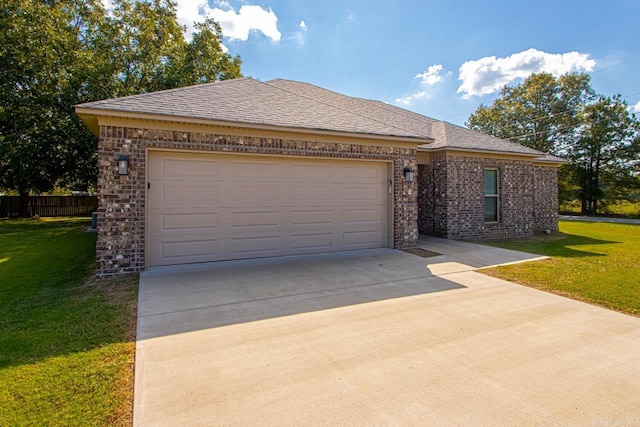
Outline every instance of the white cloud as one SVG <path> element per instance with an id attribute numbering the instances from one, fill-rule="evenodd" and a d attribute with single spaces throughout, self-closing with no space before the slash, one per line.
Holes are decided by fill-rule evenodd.
<path id="1" fill-rule="evenodd" d="M 562 54 L 552 54 L 534 49 L 513 54 L 505 58 L 498 58 L 492 56 L 466 62 L 462 64 L 459 70 L 459 78 L 462 82 L 457 91 L 463 94 L 463 98 L 467 99 L 472 96 L 478 96 L 490 94 L 498 91 L 505 85 L 517 79 L 525 78 L 534 73 L 547 72 L 557 76 L 573 71 L 592 71 L 596 64 L 595 60 L 589 59 L 589 55 L 576 52 L 570 52 Z"/>
<path id="2" fill-rule="evenodd" d="M 395 103 L 407 106 L 412 104 L 417 100 L 429 97 L 429 92 L 426 88 L 430 88 L 443 81 L 444 78 L 449 76 L 452 74 L 450 71 L 445 73 L 442 64 L 436 64 L 428 67 L 428 69 L 422 73 L 417 74 L 414 78 L 419 80 L 420 88 L 418 91 L 408 96 L 396 99 Z"/>
<path id="3" fill-rule="evenodd" d="M 218 8 L 211 9 L 206 11 L 208 15 L 214 18 L 221 26 L 224 36 L 232 40 L 236 40 L 247 41 L 251 31 L 257 31 L 276 42 L 280 40 L 281 34 L 277 27 L 278 18 L 270 7 L 268 11 L 259 6 L 253 5 L 242 5 L 237 13 L 234 9 L 226 10 Z"/>
<path id="4" fill-rule="evenodd" d="M 304 20 L 302 20 L 299 25 L 299 31 L 295 32 L 291 37 L 293 39 L 300 45 L 304 45 L 305 41 L 305 36 L 307 32 L 308 28 L 308 27 Z"/>
<path id="5" fill-rule="evenodd" d="M 193 22 L 201 22 L 210 17 L 217 21 L 221 26 L 225 39 L 246 41 L 251 31 L 258 31 L 274 41 L 280 41 L 281 35 L 277 27 L 278 19 L 272 9 L 266 10 L 259 6 L 253 5 L 242 5 L 237 13 L 226 0 L 217 0 L 213 1 L 214 8 L 210 7 L 207 0 L 177 0 L 177 15 L 179 22 L 187 28 L 186 34 L 188 39 L 193 34 Z"/>
<path id="6" fill-rule="evenodd" d="M 442 81 L 444 77 L 453 74 L 450 72 L 443 74 L 442 72 L 444 67 L 440 64 L 436 64 L 428 67 L 427 71 L 416 75 L 415 78 L 420 79 L 420 83 L 428 86 L 432 86 Z"/>
<path id="7" fill-rule="evenodd" d="M 636 113 L 640 113 L 640 101 L 639 101 L 635 104 L 636 105 L 631 108 L 632 112 Z"/>
<path id="8" fill-rule="evenodd" d="M 207 10 L 210 10 L 206 0 L 177 0 L 177 10 L 176 12 L 179 23 L 186 27 L 186 36 L 190 40 L 193 32 L 193 26 L 194 22 L 202 22 L 206 18 L 205 14 Z"/>
<path id="9" fill-rule="evenodd" d="M 422 99 L 426 97 L 428 97 L 428 93 L 425 91 L 420 91 L 406 97 L 398 98 L 394 101 L 398 104 L 399 104 L 407 106 L 411 105 L 417 100 Z"/>

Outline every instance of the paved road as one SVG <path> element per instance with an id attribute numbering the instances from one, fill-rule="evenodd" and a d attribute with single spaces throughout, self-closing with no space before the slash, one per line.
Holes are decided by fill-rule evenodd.
<path id="1" fill-rule="evenodd" d="M 635 224 L 640 224 L 640 220 L 638 219 L 615 218 L 599 217 L 593 217 L 573 215 L 560 215 L 559 218 L 560 220 L 579 221 L 603 222 L 612 223 Z"/>

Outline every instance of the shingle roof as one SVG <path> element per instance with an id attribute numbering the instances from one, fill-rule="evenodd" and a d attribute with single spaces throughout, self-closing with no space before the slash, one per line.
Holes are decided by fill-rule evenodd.
<path id="1" fill-rule="evenodd" d="M 424 148 L 430 150 L 445 148 L 479 151 L 490 151 L 504 153 L 504 152 L 527 155 L 537 156 L 544 155 L 539 151 L 529 148 L 522 145 L 471 130 L 445 122 L 438 122 L 433 128 L 433 136 L 436 141 L 432 144 L 423 145 L 419 148 Z"/>
<path id="2" fill-rule="evenodd" d="M 422 150 L 454 149 L 471 151 L 503 153 L 527 156 L 543 162 L 560 163 L 564 160 L 509 141 L 487 135 L 445 122 L 436 120 L 383 102 L 347 96 L 306 83 L 280 79 L 261 82 L 248 77 L 94 102 L 78 105 L 84 112 L 94 110 L 127 113 L 139 113 L 188 119 L 200 119 L 239 125 L 263 126 L 406 138 L 428 143 L 418 147 Z"/>
<path id="3" fill-rule="evenodd" d="M 389 121 L 379 120 L 374 117 L 356 112 L 343 107 L 281 88 L 274 84 L 265 83 L 249 78 L 237 79 L 186 87 L 82 104 L 76 107 L 87 109 L 95 109 L 126 113 L 139 113 L 166 116 L 227 122 L 237 124 L 259 125 L 350 133 L 410 138 L 430 140 L 425 130 L 406 130 Z"/>
<path id="4" fill-rule="evenodd" d="M 367 117 L 374 118 L 382 122 L 392 123 L 397 127 L 412 133 L 424 135 L 431 139 L 431 126 L 439 121 L 437 120 L 378 101 L 352 97 L 340 94 L 311 84 L 281 79 L 276 79 L 265 83 L 273 85 L 301 96 L 319 100 L 324 103 Z"/>
<path id="5" fill-rule="evenodd" d="M 318 99 L 328 104 L 339 106 L 344 109 L 392 123 L 411 132 L 424 132 L 435 142 L 422 145 L 418 148 L 425 150 L 444 149 L 442 148 L 476 151 L 517 154 L 535 157 L 540 156 L 540 161 L 563 162 L 564 160 L 515 143 L 471 130 L 445 122 L 436 120 L 407 110 L 377 101 L 351 97 L 327 90 L 310 84 L 280 79 L 275 79 L 267 83 L 313 99 Z"/>

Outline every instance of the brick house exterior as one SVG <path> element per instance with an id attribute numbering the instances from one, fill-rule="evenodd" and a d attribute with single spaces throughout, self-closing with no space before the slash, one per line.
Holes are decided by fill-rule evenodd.
<path id="1" fill-rule="evenodd" d="M 558 208 L 557 183 L 557 171 L 555 166 L 537 165 L 532 161 L 512 159 L 456 155 L 442 153 L 433 156 L 431 164 L 419 164 L 418 175 L 419 183 L 418 208 L 419 233 L 455 239 L 498 239 L 510 237 L 522 237 L 548 230 L 557 232 Z M 494 169 L 498 171 L 499 183 L 499 218 L 497 222 L 486 222 L 484 216 L 483 170 Z"/>
<path id="2" fill-rule="evenodd" d="M 557 230 L 557 167 L 563 160 L 518 145 L 474 132 L 375 101 L 353 98 L 303 83 L 279 80 L 263 83 L 248 78 L 222 82 L 79 105 L 75 110 L 99 138 L 97 276 L 106 277 L 141 271 L 155 265 L 149 255 L 150 211 L 150 155 L 155 152 L 194 153 L 203 156 L 243 155 L 250 159 L 315 159 L 320 162 L 344 161 L 373 162 L 386 166 L 386 178 L 376 191 L 385 195 L 388 213 L 384 214 L 388 227 L 385 247 L 408 248 L 416 245 L 419 233 L 458 239 L 490 239 L 530 235 L 538 231 Z M 488 224 L 484 218 L 483 172 L 487 167 L 498 171 L 499 220 Z M 129 164 L 127 175 L 119 175 L 116 159 L 125 155 Z M 415 181 L 405 178 L 405 168 L 415 172 Z"/>
<path id="3" fill-rule="evenodd" d="M 417 182 L 405 182 L 401 175 L 405 166 L 416 168 L 416 149 L 409 148 L 323 142 L 304 140 L 278 139 L 204 132 L 180 131 L 104 125 L 100 127 L 99 161 L 100 173 L 98 183 L 98 233 L 97 254 L 98 276 L 105 277 L 145 270 L 145 198 L 146 177 L 145 160 L 147 149 L 191 150 L 201 152 L 248 153 L 255 154 L 324 157 L 382 160 L 392 164 L 395 185 L 393 194 L 394 222 L 393 247 L 402 248 L 415 246 L 418 238 L 417 218 Z M 128 176 L 119 176 L 114 162 L 117 153 L 128 154 L 130 163 Z"/>

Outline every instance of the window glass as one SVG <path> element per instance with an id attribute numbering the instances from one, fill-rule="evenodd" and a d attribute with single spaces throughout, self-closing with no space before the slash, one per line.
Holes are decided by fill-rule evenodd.
<path id="1" fill-rule="evenodd" d="M 497 170 L 484 170 L 484 191 L 485 195 L 497 195 Z"/>
<path id="2" fill-rule="evenodd" d="M 485 222 L 497 222 L 498 218 L 497 203 L 497 197 L 485 197 Z"/>
<path id="3" fill-rule="evenodd" d="M 485 222 L 498 222 L 498 170 L 484 170 L 484 182 L 485 204 Z"/>

